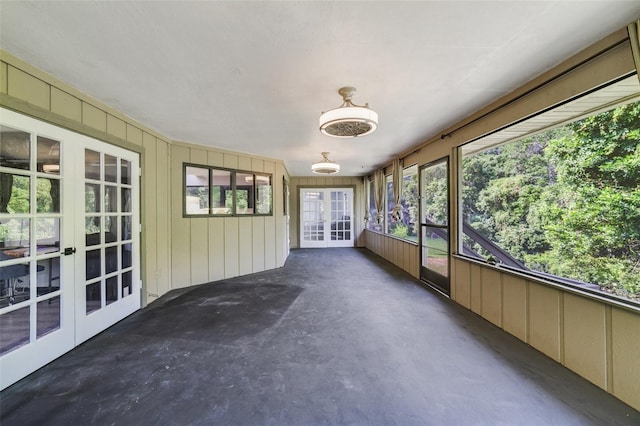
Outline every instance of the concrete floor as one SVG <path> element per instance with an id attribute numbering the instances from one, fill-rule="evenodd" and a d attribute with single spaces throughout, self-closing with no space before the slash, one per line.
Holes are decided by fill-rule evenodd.
<path id="1" fill-rule="evenodd" d="M 472 313 L 429 290 L 403 272 L 365 250 L 355 249 L 293 250 L 285 268 L 172 292 L 1 393 L 1 425 L 135 424 L 298 425 L 640 425 L 640 413 Z"/>

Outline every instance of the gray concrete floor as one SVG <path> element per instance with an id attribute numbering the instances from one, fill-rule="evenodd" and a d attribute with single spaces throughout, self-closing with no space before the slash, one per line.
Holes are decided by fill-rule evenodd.
<path id="1" fill-rule="evenodd" d="M 355 249 L 293 250 L 285 268 L 172 292 L 2 392 L 0 396 L 1 425 L 44 424 L 291 425 L 640 425 L 640 413 L 472 313 L 422 286 L 419 282 L 366 250 Z"/>

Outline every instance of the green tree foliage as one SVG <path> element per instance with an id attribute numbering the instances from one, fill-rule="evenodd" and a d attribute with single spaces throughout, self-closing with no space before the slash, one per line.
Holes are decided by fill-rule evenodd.
<path id="1" fill-rule="evenodd" d="M 448 223 L 448 204 L 449 200 L 447 167 L 446 163 L 441 163 L 424 169 L 423 174 L 423 215 L 426 221 L 437 224 L 444 224 Z"/>
<path id="2" fill-rule="evenodd" d="M 546 262 L 549 272 L 559 275 L 568 275 L 584 281 L 597 283 L 607 289 L 626 295 L 640 296 L 640 102 L 636 102 L 588 118 L 568 126 L 572 131 L 569 135 L 552 141 L 546 153 L 550 162 L 556 165 L 558 179 L 557 204 L 563 208 L 556 211 L 545 226 L 552 249 Z"/>
<path id="3" fill-rule="evenodd" d="M 600 285 L 603 289 L 631 298 L 640 298 L 640 101 L 605 112 L 548 132 L 496 147 L 464 159 L 463 188 L 464 218 L 472 226 L 520 260 L 530 269 Z M 476 244 L 475 250 L 483 252 Z"/>

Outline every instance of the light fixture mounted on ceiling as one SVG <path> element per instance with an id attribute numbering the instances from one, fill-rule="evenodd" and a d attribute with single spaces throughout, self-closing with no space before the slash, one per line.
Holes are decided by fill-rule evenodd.
<path id="1" fill-rule="evenodd" d="M 313 163 L 311 168 L 313 173 L 320 174 L 324 174 L 329 175 L 338 173 L 340 170 L 340 165 L 332 161 L 328 158 L 329 152 L 322 152 L 323 159 L 319 162 Z"/>
<path id="2" fill-rule="evenodd" d="M 367 135 L 375 131 L 378 124 L 378 114 L 369 108 L 368 103 L 361 107 L 352 103 L 351 99 L 356 90 L 354 87 L 342 87 L 337 91 L 343 98 L 343 104 L 339 107 L 322 113 L 319 120 L 320 130 L 324 135 L 341 138 L 349 138 Z"/>

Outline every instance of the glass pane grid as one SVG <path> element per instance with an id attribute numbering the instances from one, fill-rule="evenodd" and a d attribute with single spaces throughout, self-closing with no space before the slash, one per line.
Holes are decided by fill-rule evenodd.
<path id="1" fill-rule="evenodd" d="M 131 173 L 131 162 L 104 153 L 101 174 L 105 179 L 94 187 L 86 186 L 88 191 L 96 194 L 96 200 L 102 193 L 102 212 L 92 202 L 91 193 L 87 197 L 87 247 L 91 248 L 86 251 L 85 310 L 87 314 L 97 311 L 108 305 L 115 303 L 123 297 L 132 294 L 133 288 L 132 276 L 133 272 L 132 229 L 134 213 L 132 207 L 133 183 Z M 208 189 L 209 175 L 199 177 L 196 172 L 201 169 L 191 168 L 196 178 L 206 183 Z M 98 185 L 101 192 L 98 194 Z"/>
<path id="2" fill-rule="evenodd" d="M 60 142 L 40 136 L 36 137 L 32 134 L 0 126 L 0 188 L 10 188 L 9 198 L 0 202 L 0 281 L 0 352 L 4 353 L 26 344 L 45 332 L 43 327 L 36 323 L 36 305 L 45 300 L 47 304 L 54 304 L 53 299 L 60 294 L 59 274 L 59 262 L 61 226 L 60 186 Z M 59 322 L 60 315 L 53 312 L 53 321 Z"/>

